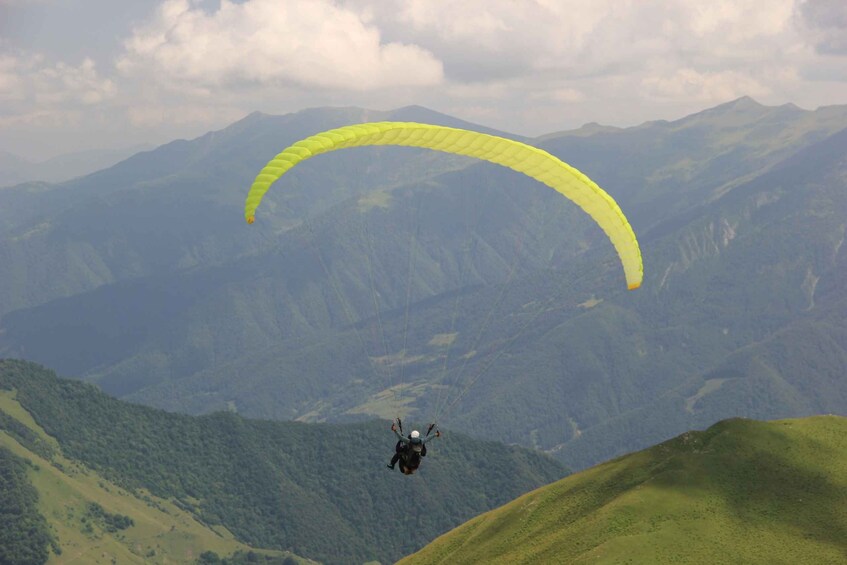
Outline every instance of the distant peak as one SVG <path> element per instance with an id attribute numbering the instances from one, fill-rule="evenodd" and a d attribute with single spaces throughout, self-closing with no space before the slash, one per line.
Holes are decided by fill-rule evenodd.
<path id="1" fill-rule="evenodd" d="M 724 109 L 760 109 L 766 107 L 749 96 L 742 96 L 742 97 L 726 103 L 716 106 L 713 110 Z"/>
<path id="2" fill-rule="evenodd" d="M 421 105 L 413 104 L 398 108 L 394 111 L 400 112 L 405 111 L 418 111 L 433 112 L 433 111 Z"/>
<path id="3" fill-rule="evenodd" d="M 620 131 L 620 128 L 613 126 L 604 125 L 597 122 L 589 122 L 584 124 L 579 128 L 572 133 L 578 134 L 589 135 L 602 132 L 616 131 Z"/>
<path id="4" fill-rule="evenodd" d="M 442 120 L 456 120 L 458 119 L 420 105 L 407 105 L 388 112 L 392 119 L 404 121 L 429 121 L 441 119 Z"/>
<path id="5" fill-rule="evenodd" d="M 259 111 L 254 111 L 226 127 L 241 126 L 253 124 L 261 121 L 267 118 L 269 115 Z"/>
<path id="6" fill-rule="evenodd" d="M 726 102 L 718 105 L 684 117 L 669 123 L 674 124 L 689 123 L 703 119 L 711 119 L 729 117 L 733 119 L 751 119 L 756 119 L 760 116 L 772 110 L 773 107 L 764 106 L 749 96 L 744 96 L 728 102 Z"/>
<path id="7" fill-rule="evenodd" d="M 735 100 L 734 103 L 739 104 L 750 104 L 760 106 L 762 105 L 752 98 L 752 97 L 745 95 Z"/>
<path id="8" fill-rule="evenodd" d="M 771 106 L 762 104 L 747 95 L 739 98 L 719 105 L 714 107 L 681 119 L 680 121 L 686 121 L 691 119 L 725 117 L 732 117 L 732 119 L 758 119 L 763 116 L 784 113 L 793 114 L 799 112 L 804 112 L 804 110 L 791 103 L 788 103 L 777 106 Z"/>
<path id="9" fill-rule="evenodd" d="M 386 118 L 391 121 L 413 122 L 428 123 L 449 127 L 468 129 L 496 135 L 504 136 L 516 139 L 524 139 L 520 136 L 471 122 L 418 105 L 410 105 L 386 112 Z"/>
<path id="10" fill-rule="evenodd" d="M 244 121 L 255 122 L 263 120 L 270 118 L 279 116 L 279 114 L 273 114 L 265 112 L 259 111 L 253 111 L 241 120 Z"/>
<path id="11" fill-rule="evenodd" d="M 534 138 L 539 142 L 566 136 L 579 137 L 586 137 L 598 134 L 619 131 L 622 129 L 620 127 L 604 125 L 597 122 L 588 122 L 576 129 L 555 132 Z"/>

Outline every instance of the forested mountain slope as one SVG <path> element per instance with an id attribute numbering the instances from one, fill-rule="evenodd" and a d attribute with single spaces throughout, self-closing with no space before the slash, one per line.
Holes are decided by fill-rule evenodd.
<path id="1" fill-rule="evenodd" d="M 621 271 L 606 237 L 579 208 L 538 183 L 505 168 L 430 152 L 399 148 L 360 148 L 321 156 L 300 165 L 272 188 L 255 226 L 244 226 L 240 208 L 249 182 L 263 162 L 293 140 L 329 127 L 371 119 L 406 119 L 475 127 L 418 107 L 379 114 L 357 109 L 318 109 L 285 116 L 253 115 L 220 132 L 139 155 L 113 168 L 58 187 L 23 187 L 0 194 L 4 234 L 0 243 L 0 352 L 46 363 L 66 374 L 94 381 L 113 395 L 192 414 L 231 408 L 245 415 L 285 419 L 341 421 L 400 413 L 465 429 L 477 436 L 547 449 L 578 468 L 729 416 L 782 417 L 847 410 L 845 387 L 844 302 L 847 106 L 808 112 L 789 105 L 773 108 L 742 99 L 672 122 L 652 122 L 628 129 L 589 127 L 533 140 L 598 181 L 622 206 L 640 239 L 646 279 L 641 291 L 624 292 Z"/>
<path id="2" fill-rule="evenodd" d="M 369 422 L 343 426 L 247 420 L 228 412 L 199 417 L 173 414 L 113 399 L 87 383 L 58 379 L 51 371 L 27 362 L 0 359 L 1 429 L 3 437 L 41 457 L 41 465 L 52 465 L 84 485 L 62 492 L 74 509 L 83 508 L 79 492 L 85 491 L 96 502 L 110 487 L 85 478 L 90 468 L 119 490 L 122 500 L 101 501 L 103 507 L 135 521 L 138 528 L 125 533 L 132 540 L 147 531 L 142 554 L 161 545 L 171 551 L 201 547 L 223 554 L 250 546 L 286 550 L 327 563 L 362 563 L 375 559 L 387 562 L 419 548 L 434 537 L 478 513 L 504 503 L 522 493 L 562 477 L 567 471 L 554 459 L 520 448 L 473 440 L 453 432 L 429 446 L 429 453 L 417 474 L 409 477 L 385 467 L 393 452 L 395 439 L 386 422 Z M 52 539 L 63 548 L 87 543 L 79 537 L 85 522 L 80 515 L 66 519 L 49 513 L 41 515 L 51 525 Z M 164 512 L 177 525 L 187 517 L 213 530 L 219 527 L 222 538 L 208 543 L 209 530 L 193 526 L 173 536 L 154 526 L 156 512 Z M 103 543 L 124 555 L 137 554 L 118 536 L 107 536 Z M 45 479 L 37 477 L 58 473 L 35 473 L 33 483 L 38 490 Z M 21 485 L 9 491 L 17 496 L 26 492 Z M 40 491 L 42 499 L 53 491 Z"/>

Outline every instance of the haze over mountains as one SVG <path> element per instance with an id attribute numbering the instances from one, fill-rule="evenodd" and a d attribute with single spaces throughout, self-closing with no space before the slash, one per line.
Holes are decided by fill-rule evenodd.
<path id="1" fill-rule="evenodd" d="M 745 98 L 672 122 L 652 122 L 626 129 L 591 126 L 529 140 L 585 172 L 618 201 L 640 238 L 645 268 L 644 288 L 628 293 L 608 240 L 583 212 L 542 185 L 495 165 L 415 149 L 363 148 L 328 154 L 299 166 L 272 188 L 252 229 L 244 225 L 241 210 L 246 189 L 261 165 L 291 142 L 325 129 L 362 121 L 401 120 L 480 128 L 417 106 L 382 113 L 356 109 L 314 109 L 284 116 L 251 115 L 223 130 L 139 154 L 111 168 L 56 186 L 33 184 L 0 190 L 0 354 L 40 361 L 64 375 L 90 380 L 117 396 L 173 410 L 200 413 L 227 408 L 252 417 L 336 421 L 394 415 L 398 399 L 413 418 L 462 429 L 471 435 L 545 449 L 577 469 L 730 416 L 767 418 L 847 411 L 847 324 L 845 227 L 847 223 L 847 106 L 829 107 L 810 112 L 792 106 L 766 107 Z"/>
<path id="2" fill-rule="evenodd" d="M 110 166 L 138 152 L 152 149 L 148 144 L 120 149 L 88 150 L 59 155 L 48 159 L 36 161 L 29 160 L 8 152 L 0 152 L 0 188 L 27 182 L 60 182 L 88 174 Z"/>

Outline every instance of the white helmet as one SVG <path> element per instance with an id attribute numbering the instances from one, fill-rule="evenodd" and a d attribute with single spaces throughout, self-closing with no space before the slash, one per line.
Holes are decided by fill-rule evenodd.
<path id="1" fill-rule="evenodd" d="M 417 439 L 420 437 L 420 433 L 416 430 L 415 430 L 411 432 L 410 437 L 413 439 Z"/>

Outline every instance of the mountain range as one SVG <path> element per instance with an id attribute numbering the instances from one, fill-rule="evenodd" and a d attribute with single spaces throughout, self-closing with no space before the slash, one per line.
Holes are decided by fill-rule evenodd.
<path id="1" fill-rule="evenodd" d="M 547 450 L 573 468 L 581 468 L 728 417 L 774 418 L 847 411 L 847 327 L 845 231 L 847 224 L 847 106 L 805 111 L 791 105 L 770 108 L 744 98 L 677 120 L 621 129 L 593 125 L 530 139 L 490 130 L 415 106 L 384 113 L 353 108 L 313 109 L 283 116 L 253 114 L 223 130 L 140 153 L 108 169 L 58 185 L 26 184 L 0 191 L 0 354 L 42 362 L 64 375 L 91 381 L 118 397 L 192 415 L 228 409 L 250 417 L 343 422 L 401 414 L 421 423 L 433 421 L 473 436 Z M 321 156 L 292 170 L 269 192 L 254 226 L 244 226 L 241 210 L 247 187 L 264 162 L 295 140 L 332 127 L 375 120 L 419 121 L 487 131 L 535 144 L 585 172 L 618 201 L 639 236 L 646 271 L 643 289 L 627 293 L 614 253 L 604 235 L 579 208 L 526 177 L 491 164 L 409 148 L 359 148 Z"/>
<path id="2" fill-rule="evenodd" d="M 148 144 L 120 149 L 88 150 L 59 155 L 47 159 L 34 162 L 9 152 L 0 152 L 0 188 L 33 181 L 57 183 L 65 181 L 91 173 L 111 166 L 141 151 L 151 149 Z"/>

